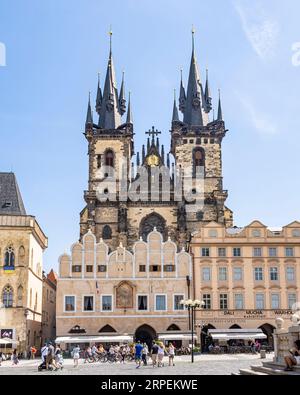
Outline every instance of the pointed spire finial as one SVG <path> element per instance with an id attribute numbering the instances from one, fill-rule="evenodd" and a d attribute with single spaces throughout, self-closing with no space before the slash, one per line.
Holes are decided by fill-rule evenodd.
<path id="1" fill-rule="evenodd" d="M 93 117 L 91 107 L 91 93 L 89 90 L 89 96 L 88 105 L 86 121 L 86 125 L 93 125 Z"/>
<path id="2" fill-rule="evenodd" d="M 121 115 L 123 115 L 126 111 L 126 107 L 125 90 L 125 80 L 124 78 L 125 72 L 123 69 L 122 76 L 122 80 L 120 92 L 119 99 L 119 106 Z"/>
<path id="3" fill-rule="evenodd" d="M 221 102 L 221 91 L 219 88 L 219 96 L 218 111 L 218 115 L 217 119 L 218 121 L 222 121 L 223 119 L 222 107 Z"/>
<path id="4" fill-rule="evenodd" d="M 194 53 L 195 44 L 194 46 L 195 42 L 194 43 L 195 30 L 194 25 L 192 25 L 192 32 L 191 30 L 192 34 L 192 49 Z"/>
<path id="5" fill-rule="evenodd" d="M 204 96 L 205 104 L 205 112 L 208 113 L 212 110 L 212 100 L 209 83 L 208 68 L 206 68 L 206 80 Z"/>
<path id="6" fill-rule="evenodd" d="M 176 101 L 176 89 L 174 89 L 174 98 L 173 109 L 172 122 L 177 122 L 179 121 L 179 117 Z"/>
<path id="7" fill-rule="evenodd" d="M 179 110 L 183 113 L 184 113 L 186 106 L 186 96 L 185 89 L 183 83 L 183 70 L 181 67 L 180 71 L 181 75 L 180 89 L 179 102 Z"/>
<path id="8" fill-rule="evenodd" d="M 133 124 L 133 118 L 131 108 L 131 91 L 129 91 L 128 105 L 127 116 L 126 123 L 131 124 Z"/>
<path id="9" fill-rule="evenodd" d="M 112 36 L 113 34 L 112 29 L 112 25 L 110 25 L 109 35 L 110 37 L 110 54 L 112 51 Z"/>

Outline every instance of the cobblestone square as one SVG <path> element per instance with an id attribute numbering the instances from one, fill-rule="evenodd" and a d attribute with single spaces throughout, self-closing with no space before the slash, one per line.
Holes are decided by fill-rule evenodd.
<path id="1" fill-rule="evenodd" d="M 195 363 L 191 363 L 190 357 L 184 356 L 175 358 L 175 367 L 169 367 L 167 357 L 164 361 L 164 367 L 158 368 L 154 368 L 149 365 L 136 369 L 135 363 L 131 362 L 124 364 L 117 363 L 112 364 L 108 363 L 102 364 L 101 362 L 88 364 L 80 360 L 78 368 L 73 368 L 73 361 L 69 359 L 65 360 L 64 369 L 56 372 L 46 371 L 38 372 L 37 368 L 41 360 L 29 361 L 20 361 L 19 365 L 15 367 L 11 366 L 11 361 L 4 362 L 0 368 L 0 375 L 85 375 L 130 375 L 134 376 L 139 375 L 194 375 L 230 375 L 233 373 L 238 373 L 240 369 L 247 369 L 252 365 L 261 365 L 262 360 L 259 355 L 201 355 L 195 357 Z M 268 354 L 265 360 L 272 360 L 274 354 Z"/>

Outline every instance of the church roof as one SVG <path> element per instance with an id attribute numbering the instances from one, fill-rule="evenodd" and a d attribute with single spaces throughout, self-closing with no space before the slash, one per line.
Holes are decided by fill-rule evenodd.
<path id="1" fill-rule="evenodd" d="M 17 182 L 16 178 L 14 173 L 10 173 L 0 172 L 0 214 L 17 215 L 26 215 L 26 211 L 23 202 L 22 198 Z"/>

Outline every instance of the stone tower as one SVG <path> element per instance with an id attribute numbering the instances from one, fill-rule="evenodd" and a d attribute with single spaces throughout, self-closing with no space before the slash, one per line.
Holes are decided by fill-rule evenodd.
<path id="1" fill-rule="evenodd" d="M 112 53 L 111 40 L 108 63 L 103 91 L 98 77 L 96 109 L 100 121 L 94 124 L 90 96 L 89 98 L 85 130 L 85 136 L 88 142 L 89 164 L 88 190 L 83 194 L 87 205 L 80 214 L 80 237 L 84 235 L 88 229 L 92 230 L 98 240 L 103 239 L 114 250 L 120 243 L 129 248 L 141 237 L 146 240 L 148 234 L 155 228 L 163 234 L 164 239 L 171 238 L 181 247 L 185 247 L 190 238 L 191 233 L 198 230 L 204 223 L 213 221 L 232 226 L 232 212 L 224 206 L 228 191 L 223 190 L 221 147 L 222 140 L 226 133 L 220 98 L 217 119 L 210 122 L 209 117 L 212 107 L 208 78 L 203 89 L 195 56 L 193 32 L 193 49 L 187 91 L 185 91 L 181 77 L 179 108 L 183 115 L 183 122 L 179 117 L 176 100 L 174 99 L 171 133 L 170 152 L 165 156 L 165 147 L 160 145 L 159 136 L 162 133 L 153 127 L 147 132 L 149 136 L 141 152 L 134 153 L 133 124 L 130 97 L 126 107 L 124 73 L 122 80 L 120 92 L 118 92 Z M 202 171 L 202 184 L 201 199 L 196 204 L 183 197 L 178 199 L 177 193 L 179 176 L 190 168 L 190 173 L 187 177 L 192 194 L 197 187 L 198 168 Z M 146 199 L 133 200 L 123 192 L 130 191 L 140 179 L 139 168 L 146 174 L 148 189 L 144 191 L 144 186 L 139 190 Z M 157 168 L 164 173 L 159 178 L 158 196 L 155 200 L 150 192 L 153 175 L 152 171 Z M 171 193 L 166 197 L 162 192 L 162 187 L 168 184 Z M 127 109 L 126 121 L 121 120 Z M 115 183 L 109 183 L 113 178 Z"/>

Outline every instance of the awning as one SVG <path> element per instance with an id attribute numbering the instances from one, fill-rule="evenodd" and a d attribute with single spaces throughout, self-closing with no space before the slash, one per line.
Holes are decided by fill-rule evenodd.
<path id="1" fill-rule="evenodd" d="M 181 334 L 177 333 L 171 334 L 172 333 L 168 334 L 159 334 L 158 337 L 161 340 L 192 340 L 192 335 L 190 334 Z M 196 339 L 196 334 L 194 334 L 194 338 Z"/>
<path id="2" fill-rule="evenodd" d="M 58 337 L 56 338 L 55 343 L 96 343 L 100 342 L 107 343 L 107 342 L 111 343 L 128 342 L 133 341 L 133 337 L 129 335 L 103 336 L 105 335 L 101 336 L 80 336 L 74 337 L 76 336 Z"/>
<path id="3" fill-rule="evenodd" d="M 18 344 L 19 342 L 13 339 L 6 338 L 2 338 L 1 340 L 0 338 L 0 344 L 6 345 L 9 344 Z"/>
<path id="4" fill-rule="evenodd" d="M 212 336 L 213 339 L 218 340 L 250 340 L 265 339 L 268 337 L 259 329 L 255 330 L 251 329 L 247 330 L 248 329 L 244 329 L 212 330 L 212 329 L 208 331 L 208 334 Z"/>

